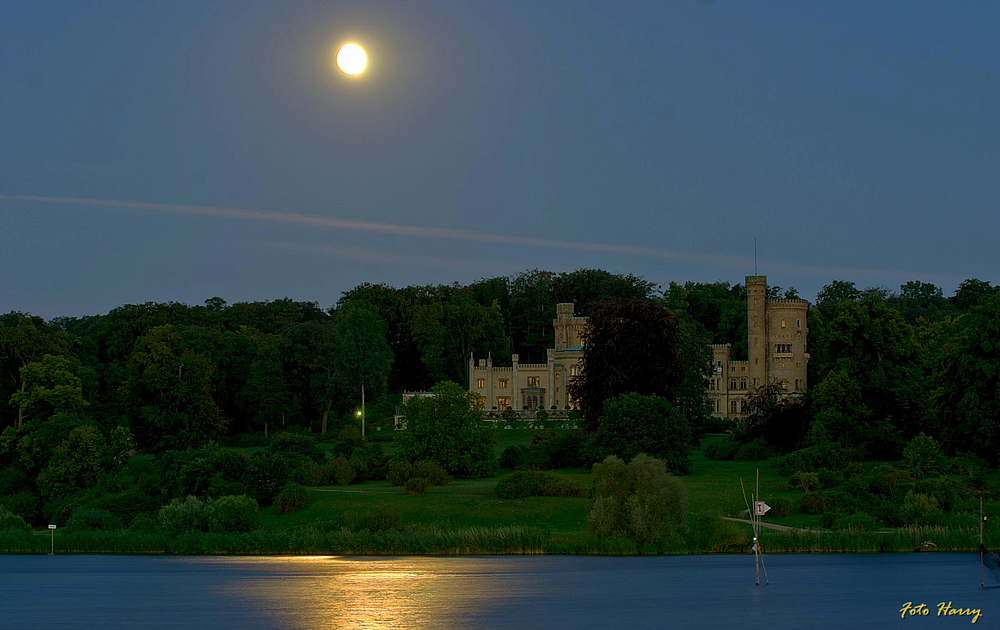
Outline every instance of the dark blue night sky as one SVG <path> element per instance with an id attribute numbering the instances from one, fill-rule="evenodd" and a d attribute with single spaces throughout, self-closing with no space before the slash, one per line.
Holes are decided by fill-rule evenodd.
<path id="1" fill-rule="evenodd" d="M 285 297 L 331 305 L 343 291 L 365 281 L 396 285 L 462 282 L 539 267 L 561 272 L 584 267 L 636 273 L 657 281 L 738 281 L 753 270 L 753 238 L 758 238 L 760 273 L 810 299 L 833 278 L 894 289 L 911 278 L 937 283 L 949 294 L 966 277 L 1000 282 L 995 243 L 1000 225 L 1000 66 L 1000 4 L 965 2 L 539 2 L 302 1 L 34 2 L 0 0 L 0 308 L 48 316 L 102 313 L 123 303 L 172 300 L 196 304 L 216 294 L 231 302 Z M 351 39 L 367 48 L 371 65 L 359 79 L 344 78 L 330 63 L 336 46 Z"/>

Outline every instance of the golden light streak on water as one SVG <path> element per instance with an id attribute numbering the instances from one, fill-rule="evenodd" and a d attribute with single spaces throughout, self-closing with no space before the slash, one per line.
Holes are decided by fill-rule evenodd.
<path id="1" fill-rule="evenodd" d="M 331 557 L 257 558 L 255 560 L 281 574 L 281 579 L 260 579 L 244 582 L 226 594 L 257 608 L 260 614 L 273 618 L 281 627 L 311 629 L 352 629 L 367 630 L 460 628 L 459 620 L 480 615 L 498 595 L 497 562 L 484 559 L 464 558 L 459 570 L 454 559 L 417 557 L 367 559 Z"/>

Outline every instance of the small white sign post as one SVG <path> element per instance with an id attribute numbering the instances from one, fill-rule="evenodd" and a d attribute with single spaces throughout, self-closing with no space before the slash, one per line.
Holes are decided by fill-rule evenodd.
<path id="1" fill-rule="evenodd" d="M 50 555 L 54 555 L 54 532 L 58 527 L 54 524 L 49 524 L 48 527 L 50 531 L 51 537 L 51 548 Z"/>

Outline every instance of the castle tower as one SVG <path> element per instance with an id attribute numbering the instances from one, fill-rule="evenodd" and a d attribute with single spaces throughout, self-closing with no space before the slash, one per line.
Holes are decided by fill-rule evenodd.
<path id="1" fill-rule="evenodd" d="M 765 276 L 746 276 L 747 305 L 748 343 L 748 369 L 749 383 L 751 387 L 761 386 L 768 383 L 768 335 L 766 302 L 767 294 L 767 284 Z"/>

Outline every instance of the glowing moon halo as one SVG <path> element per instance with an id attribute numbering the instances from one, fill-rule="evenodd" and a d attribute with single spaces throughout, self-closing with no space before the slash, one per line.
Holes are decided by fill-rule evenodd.
<path id="1" fill-rule="evenodd" d="M 336 62 L 341 71 L 348 75 L 358 75 L 364 70 L 367 64 L 367 56 L 363 48 L 357 44 L 349 43 L 343 45 L 337 53 Z"/>

